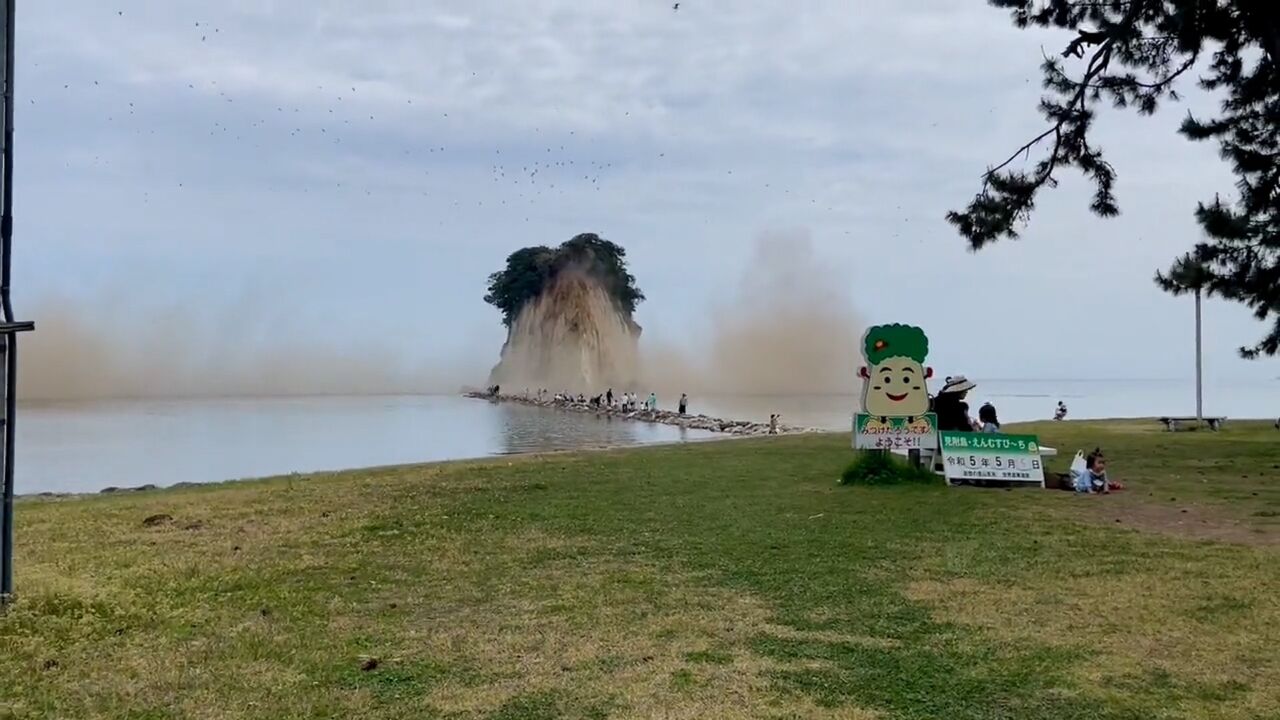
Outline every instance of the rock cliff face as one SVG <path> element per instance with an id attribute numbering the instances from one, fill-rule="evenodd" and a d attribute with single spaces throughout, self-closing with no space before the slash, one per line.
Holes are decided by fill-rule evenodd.
<path id="1" fill-rule="evenodd" d="M 583 392 L 635 385 L 639 378 L 638 343 L 641 330 L 629 315 L 620 310 L 601 284 L 583 271 L 560 272 L 539 296 L 525 305 L 512 325 L 499 362 L 490 375 L 490 384 L 513 390 L 521 389 Z"/>

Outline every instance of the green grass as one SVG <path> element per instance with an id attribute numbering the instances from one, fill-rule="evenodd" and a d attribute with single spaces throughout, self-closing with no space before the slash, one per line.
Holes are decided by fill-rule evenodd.
<path id="1" fill-rule="evenodd" d="M 838 486 L 837 479 L 852 458 L 847 435 L 792 437 L 365 471 L 66 500 L 23 500 L 18 504 L 18 602 L 0 622 L 0 718 L 861 718 L 1034 719 L 1273 718 L 1280 712 L 1280 524 L 1280 433 L 1263 423 L 1233 423 L 1223 433 L 1161 433 L 1154 420 L 1102 424 L 1064 423 L 1034 426 L 1065 468 L 1074 450 L 1102 446 L 1126 491 L 1106 498 L 1032 489 L 1005 491 L 909 484 L 883 487 Z M 163 512 L 174 521 L 146 528 L 142 519 Z"/>

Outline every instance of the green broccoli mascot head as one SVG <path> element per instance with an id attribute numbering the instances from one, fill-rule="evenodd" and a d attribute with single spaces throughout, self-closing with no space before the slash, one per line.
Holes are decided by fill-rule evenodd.
<path id="1" fill-rule="evenodd" d="M 861 368 L 860 375 L 864 378 L 863 405 L 865 413 L 880 417 L 916 417 L 928 413 L 928 397 L 927 380 L 932 377 L 933 371 L 924 365 L 928 352 L 928 339 L 921 328 L 901 324 L 873 326 L 864 335 L 863 351 L 866 364 Z"/>

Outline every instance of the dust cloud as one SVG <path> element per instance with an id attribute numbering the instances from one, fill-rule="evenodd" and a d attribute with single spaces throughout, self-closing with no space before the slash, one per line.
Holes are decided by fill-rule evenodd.
<path id="1" fill-rule="evenodd" d="M 113 399 L 132 398 L 395 394 L 402 393 L 457 392 L 466 378 L 475 376 L 475 363 L 444 368 L 411 367 L 398 363 L 394 352 L 361 344 L 348 351 L 321 343 L 261 336 L 270 332 L 239 327 L 234 318 L 204 315 L 182 309 L 147 313 L 144 326 L 115 330 L 91 318 L 105 317 L 100 308 L 113 306 L 102 297 L 92 302 L 48 301 L 37 304 L 24 314 L 37 320 L 37 331 L 19 338 L 19 398 L 30 401 Z"/>
<path id="2" fill-rule="evenodd" d="M 853 308 L 846 277 L 838 267 L 819 257 L 807 232 L 774 232 L 759 237 L 743 276 L 727 296 L 706 309 L 703 336 L 677 346 L 649 340 L 640 345 L 640 328 L 613 303 L 603 288 L 584 273 L 567 271 L 517 318 L 491 380 L 513 390 L 526 387 L 596 393 L 606 388 L 723 395 L 826 395 L 854 392 L 862 324 Z M 71 400 L 133 398 L 452 393 L 481 377 L 482 360 L 459 357 L 445 367 L 402 363 L 403 351 L 360 344 L 344 349 L 336 335 L 332 344 L 279 335 L 274 328 L 289 326 L 287 317 L 248 332 L 236 322 L 241 312 L 200 313 L 184 309 L 131 314 L 146 319 L 145 325 L 118 331 L 98 321 L 115 298 L 98 298 L 91 301 L 46 301 L 23 313 L 37 320 L 38 330 L 19 339 L 19 396 L 25 400 Z"/>
<path id="3" fill-rule="evenodd" d="M 639 327 L 619 309 L 600 282 L 585 270 L 569 269 L 559 273 L 539 296 L 522 309 L 512 326 L 499 363 L 490 374 L 490 383 L 514 389 L 539 389 L 581 391 L 588 388 L 595 392 L 606 386 L 626 387 L 637 380 Z"/>
<path id="4" fill-rule="evenodd" d="M 850 393 L 857 391 L 855 369 L 860 357 L 858 346 L 864 327 L 853 306 L 847 275 L 817 254 L 811 237 L 806 231 L 779 231 L 762 234 L 755 242 L 752 258 L 729 298 L 712 306 L 704 340 L 693 347 L 653 346 L 644 352 L 645 378 L 665 392 L 691 392 L 720 395 L 800 395 Z"/>

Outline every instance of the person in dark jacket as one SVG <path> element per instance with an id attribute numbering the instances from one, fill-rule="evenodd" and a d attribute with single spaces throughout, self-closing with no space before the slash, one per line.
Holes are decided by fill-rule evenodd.
<path id="1" fill-rule="evenodd" d="M 976 388 L 976 384 L 961 375 L 946 378 L 945 384 L 934 400 L 934 410 L 938 419 L 938 427 L 939 431 L 960 432 L 971 432 L 975 430 L 973 422 L 969 416 L 969 406 L 963 401 L 968 392 Z"/>

